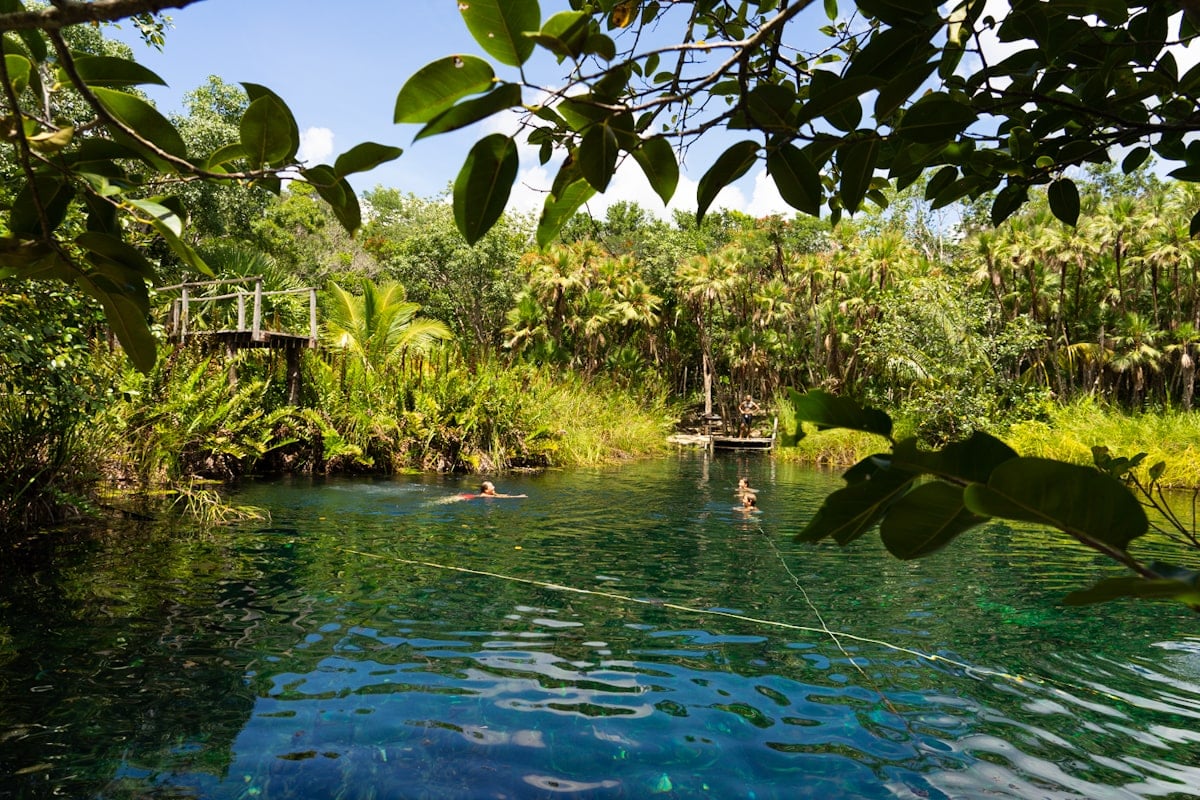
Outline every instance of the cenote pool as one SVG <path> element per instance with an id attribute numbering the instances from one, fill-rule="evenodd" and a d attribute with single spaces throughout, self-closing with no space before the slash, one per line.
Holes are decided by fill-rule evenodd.
<path id="1" fill-rule="evenodd" d="M 158 521 L 23 541 L 0 556 L 0 797 L 147 798 L 1126 798 L 1200 796 L 1200 618 L 1167 603 L 1063 608 L 1063 593 L 1112 570 L 1084 550 L 1055 546 L 1047 533 L 996 525 L 921 563 L 897 563 L 871 537 L 846 550 L 791 542 L 838 475 L 747 458 L 684 454 L 610 469 L 502 477 L 499 488 L 527 499 L 459 500 L 477 484 L 438 476 L 361 480 L 288 480 L 245 484 L 233 500 L 270 510 L 271 520 L 195 531 Z M 758 490 L 762 513 L 749 518 L 734 510 L 733 486 L 743 473 Z"/>

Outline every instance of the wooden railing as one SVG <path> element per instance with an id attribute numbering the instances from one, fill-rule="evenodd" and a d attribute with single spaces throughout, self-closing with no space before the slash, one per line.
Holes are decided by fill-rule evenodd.
<path id="1" fill-rule="evenodd" d="M 235 331 L 220 331 L 224 333 L 249 333 L 251 341 L 261 343 L 278 334 L 299 338 L 302 334 L 264 330 L 262 325 L 263 319 L 263 297 L 307 293 L 309 298 L 309 347 L 316 347 L 318 334 L 316 289 L 311 287 L 287 290 L 264 291 L 262 276 L 236 279 L 226 279 L 186 283 L 160 288 L 159 291 L 179 290 L 181 294 L 173 303 L 168 323 L 168 333 L 183 341 L 190 334 L 201 333 L 189 330 L 189 318 L 194 305 L 233 300 L 237 302 L 237 327 Z M 243 284 L 254 283 L 252 292 L 239 288 L 229 293 L 213 295 L 197 294 L 194 290 L 202 290 L 212 287 Z M 252 300 L 252 315 L 249 328 L 246 323 L 248 300 Z"/>

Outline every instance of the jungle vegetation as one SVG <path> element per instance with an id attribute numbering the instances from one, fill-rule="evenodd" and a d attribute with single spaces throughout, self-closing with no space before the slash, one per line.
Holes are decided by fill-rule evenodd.
<path id="1" fill-rule="evenodd" d="M 267 87 L 209 82 L 182 119 L 164 118 L 135 88 L 160 80 L 87 24 L 133 17 L 150 43 L 162 46 L 162 27 L 153 13 L 199 0 L 25 5 L 14 0 L 0 7 L 6 174 L 0 258 L 4 311 L 19 344 L 6 353 L 4 415 L 30 472 L 7 477 L 10 520 L 35 522 L 77 502 L 77 488 L 100 474 L 147 483 L 268 469 L 488 468 L 556 462 L 568 453 L 580 396 L 611 402 L 610 415 L 588 415 L 604 436 L 632 432 L 626 398 L 660 427 L 673 397 L 689 398 L 701 374 L 717 377 L 725 391 L 787 396 L 796 420 L 883 436 L 893 450 L 859 461 L 805 537 L 849 541 L 881 521 L 901 558 L 927 555 L 990 515 L 1033 520 L 1054 526 L 1133 570 L 1136 582 L 1099 590 L 1198 601 L 1200 574 L 1176 565 L 1142 565 L 1127 552 L 1147 526 L 1141 504 L 1110 509 L 1108 528 L 1072 514 L 1097 487 L 1161 486 L 1166 467 L 1098 452 L 1087 478 L 1062 461 L 1029 462 L 982 429 L 1050 415 L 1053 404 L 1088 395 L 1125 409 L 1192 408 L 1197 309 L 1191 239 L 1196 223 L 1195 68 L 1181 73 L 1174 52 L 1195 37 L 1194 18 L 1157 2 L 1010 3 L 998 19 L 979 1 L 905 3 L 825 0 L 821 45 L 806 53 L 785 36 L 808 26 L 812 2 L 577 0 L 544 20 L 537 0 L 476 0 L 459 6 L 465 23 L 490 59 L 455 55 L 429 65 L 399 87 L 394 120 L 435 136 L 516 108 L 543 163 L 559 157 L 557 177 L 538 220 L 506 219 L 503 212 L 518 164 L 514 138 L 487 134 L 469 152 L 447 205 L 379 188 L 360 199 L 348 179 L 402 153 L 369 141 L 320 166 L 298 163 L 299 131 L 285 101 Z M 307 397 L 285 403 L 279 365 L 269 357 L 231 366 L 194 348 L 164 348 L 154 324 L 164 316 L 151 289 L 185 277 L 254 273 L 276 282 L 321 286 L 327 306 L 326 348 L 305 362 Z M 580 220 L 577 213 L 629 157 L 666 202 L 678 180 L 677 150 L 714 131 L 745 132 L 700 178 L 696 213 L 638 225 L 639 208 L 618 207 L 603 220 Z M 716 194 L 761 161 L 798 217 L 756 220 L 711 210 Z M 567 88 L 531 104 L 521 67 L 538 47 L 562 62 Z M 873 403 L 911 421 L 912 437 L 894 439 L 892 418 Z M 991 64 L 988 39 L 1017 46 L 1016 54 Z M 1157 159 L 1175 164 L 1165 185 L 1145 169 Z M 679 43 L 633 34 L 649 29 L 679 33 Z M 282 301 L 269 311 L 279 322 L 298 312 Z M 53 380 L 17 365 L 47 363 Z M 947 209 L 959 217 L 953 224 L 930 224 Z"/>

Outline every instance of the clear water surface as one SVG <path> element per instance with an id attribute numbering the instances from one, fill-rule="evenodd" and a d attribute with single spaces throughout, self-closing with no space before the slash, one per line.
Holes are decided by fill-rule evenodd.
<path id="1" fill-rule="evenodd" d="M 969 535 L 940 556 L 910 564 L 888 558 L 873 535 L 846 549 L 795 544 L 791 537 L 840 479 L 834 474 L 774 464 L 762 455 L 724 458 L 683 451 L 679 456 L 608 469 L 503 477 L 499 487 L 526 499 L 461 499 L 476 486 L 446 477 L 248 483 L 234 499 L 271 510 L 271 521 L 198 531 L 145 522 L 19 542 L 0 557 L 0 797 L 165 798 L 756 798 L 1155 798 L 1200 796 L 1200 618 L 1170 604 L 1121 603 L 1080 609 L 1061 606 L 1063 593 L 1114 570 L 1084 550 L 1056 544 L 1050 533 L 997 526 Z M 761 514 L 735 512 L 733 488 L 742 474 L 760 491 Z"/>

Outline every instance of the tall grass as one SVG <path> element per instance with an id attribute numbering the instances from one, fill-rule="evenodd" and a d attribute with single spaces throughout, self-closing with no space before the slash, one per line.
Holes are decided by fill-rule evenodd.
<path id="1" fill-rule="evenodd" d="M 1029 421 L 1014 424 L 999 436 L 1022 455 L 1043 457 L 1087 465 L 1092 464 L 1092 447 L 1104 445 L 1116 456 L 1132 456 L 1143 452 L 1147 454 L 1144 464 L 1147 468 L 1160 461 L 1165 462 L 1166 469 L 1161 482 L 1165 488 L 1200 488 L 1200 414 L 1170 409 L 1133 413 L 1118 410 L 1091 399 L 1082 399 L 1050 410 L 1049 421 Z"/>

